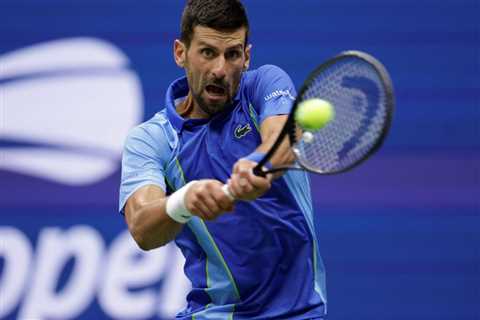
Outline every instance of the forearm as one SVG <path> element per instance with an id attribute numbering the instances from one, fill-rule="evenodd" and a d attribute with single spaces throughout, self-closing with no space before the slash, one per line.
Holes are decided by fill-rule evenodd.
<path id="1" fill-rule="evenodd" d="M 262 143 L 257 147 L 256 152 L 267 153 L 275 142 L 284 125 L 286 121 L 287 117 L 285 114 L 280 116 L 276 116 L 270 117 L 264 120 L 261 126 L 261 131 Z M 295 158 L 290 145 L 288 137 L 285 137 L 280 146 L 269 161 L 274 167 L 291 164 L 294 162 Z"/>
<path id="2" fill-rule="evenodd" d="M 141 188 L 134 193 L 127 202 L 125 208 L 125 217 L 130 232 L 140 248 L 147 250 L 153 249 L 166 244 L 175 238 L 182 228 L 182 224 L 175 221 L 167 214 L 166 209 L 167 197 L 162 189 L 155 185 L 148 185 Z"/>
<path id="3" fill-rule="evenodd" d="M 148 250 L 162 246 L 175 239 L 176 235 L 181 231 L 183 224 L 177 222 L 167 215 L 165 207 L 166 207 L 166 197 L 148 202 L 137 208 L 128 222 L 130 232 L 141 249 Z"/>
<path id="4" fill-rule="evenodd" d="M 150 185 L 141 188 L 133 194 L 127 202 L 125 209 L 125 217 L 131 233 L 138 245 L 145 250 L 149 250 L 164 245 L 173 240 L 181 230 L 184 224 L 188 222 L 194 215 L 205 220 L 213 220 L 223 213 L 233 211 L 234 200 L 228 198 L 222 190 L 223 183 L 216 180 L 204 179 L 206 180 L 192 181 L 176 191 L 167 198 L 164 192 L 158 186 Z"/>

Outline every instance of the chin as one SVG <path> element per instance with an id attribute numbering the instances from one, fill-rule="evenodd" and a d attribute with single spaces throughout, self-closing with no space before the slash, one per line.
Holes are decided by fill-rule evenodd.
<path id="1" fill-rule="evenodd" d="M 210 115 L 214 115 L 225 110 L 226 106 L 226 103 L 221 104 L 211 105 L 210 105 L 208 109 L 210 111 L 208 112 Z"/>
<path id="2" fill-rule="evenodd" d="M 221 99 L 213 99 L 205 98 L 207 99 L 202 99 L 204 103 L 203 106 L 205 107 L 201 109 L 207 109 L 209 114 L 214 114 L 224 110 L 227 105 L 228 105 L 230 100 L 227 98 Z"/>

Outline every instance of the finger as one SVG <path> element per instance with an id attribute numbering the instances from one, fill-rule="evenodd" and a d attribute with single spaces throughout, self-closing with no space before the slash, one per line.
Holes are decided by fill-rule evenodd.
<path id="1" fill-rule="evenodd" d="M 216 201 L 213 197 L 212 194 L 213 190 L 206 194 L 200 194 L 199 197 L 200 201 L 200 205 L 204 208 L 210 213 L 214 215 L 218 214 L 221 211 Z"/>
<path id="2" fill-rule="evenodd" d="M 239 172 L 238 177 L 238 183 L 243 192 L 250 192 L 254 189 L 254 185 L 252 185 L 252 180 L 253 174 L 251 170 L 243 169 Z"/>
<path id="3" fill-rule="evenodd" d="M 232 174 L 238 173 L 240 168 L 240 163 L 238 162 L 237 161 L 234 165 L 232 172 Z"/>
<path id="4" fill-rule="evenodd" d="M 256 165 L 256 163 L 250 160 L 246 159 L 240 159 L 235 163 L 233 168 L 232 173 L 238 173 L 244 169 L 249 169 Z"/>
<path id="5" fill-rule="evenodd" d="M 198 203 L 199 201 L 195 192 L 194 187 L 196 186 L 194 186 L 187 192 L 187 196 L 185 200 L 185 206 L 187 210 L 195 216 L 197 216 L 202 219 L 205 219 L 205 216 L 203 212 L 198 207 Z"/>
<path id="6" fill-rule="evenodd" d="M 245 177 L 240 177 L 240 173 L 232 175 L 232 177 L 229 186 L 230 190 L 235 197 L 235 198 L 239 199 L 243 199 L 248 193 L 251 189 L 250 183 L 248 181 Z"/>
<path id="7" fill-rule="evenodd" d="M 253 170 L 249 170 L 245 176 L 245 177 L 248 181 L 249 184 L 256 188 L 260 188 L 262 189 L 270 187 L 271 177 L 267 177 L 256 176 L 253 172 Z"/>
<path id="8" fill-rule="evenodd" d="M 208 220 L 208 215 L 207 215 L 200 209 L 196 207 L 198 206 L 193 206 L 191 210 L 189 210 L 192 214 L 193 215 L 198 217 L 203 220 Z"/>
<path id="9" fill-rule="evenodd" d="M 186 205 L 187 208 L 193 215 L 197 216 L 202 219 L 206 220 L 210 220 L 214 217 L 207 206 L 204 203 L 203 199 L 201 199 L 200 194 L 193 194 Z"/>
<path id="10" fill-rule="evenodd" d="M 211 212 L 207 206 L 202 202 L 199 202 L 195 207 L 197 212 L 201 214 L 197 215 L 202 218 L 204 220 L 212 220 L 217 216 L 212 212 Z"/>
<path id="11" fill-rule="evenodd" d="M 237 173 L 237 174 L 243 169 L 247 167 L 249 167 L 249 162 L 246 161 L 248 160 L 241 159 L 240 160 L 236 162 L 233 169 L 233 173 Z"/>

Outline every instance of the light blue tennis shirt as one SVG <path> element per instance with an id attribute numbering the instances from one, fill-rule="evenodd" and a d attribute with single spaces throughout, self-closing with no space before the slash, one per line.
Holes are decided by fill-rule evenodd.
<path id="1" fill-rule="evenodd" d="M 326 299 L 324 270 L 319 253 L 313 219 L 313 214 L 308 174 L 300 171 L 290 171 L 274 181 L 271 188 L 266 194 L 254 201 L 237 201 L 233 214 L 224 214 L 214 221 L 205 221 L 193 216 L 174 240 L 186 258 L 184 272 L 192 283 L 192 291 L 187 295 L 188 307 L 177 315 L 177 319 L 321 319 L 326 314 Z M 128 198 L 140 187 L 151 184 L 160 186 L 168 195 L 192 180 L 215 179 L 224 182 L 230 177 L 233 165 L 239 159 L 253 152 L 261 142 L 259 127 L 263 120 L 270 116 L 289 113 L 296 93 L 292 81 L 284 71 L 272 65 L 265 65 L 255 70 L 244 73 L 236 95 L 227 109 L 209 119 L 184 119 L 176 113 L 176 105 L 185 99 L 189 90 L 186 78 L 178 79 L 171 84 L 166 95 L 166 107 L 152 118 L 131 130 L 126 141 L 122 162 L 122 173 L 120 193 L 120 209 L 122 212 Z"/>

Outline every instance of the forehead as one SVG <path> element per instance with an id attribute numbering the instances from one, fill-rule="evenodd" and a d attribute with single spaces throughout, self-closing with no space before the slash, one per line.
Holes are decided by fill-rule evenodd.
<path id="1" fill-rule="evenodd" d="M 207 27 L 201 26 L 196 26 L 194 29 L 191 45 L 197 45 L 206 44 L 211 46 L 220 48 L 223 47 L 231 47 L 240 45 L 244 45 L 246 34 L 246 29 L 243 27 L 238 29 L 234 31 L 221 31 Z"/>

